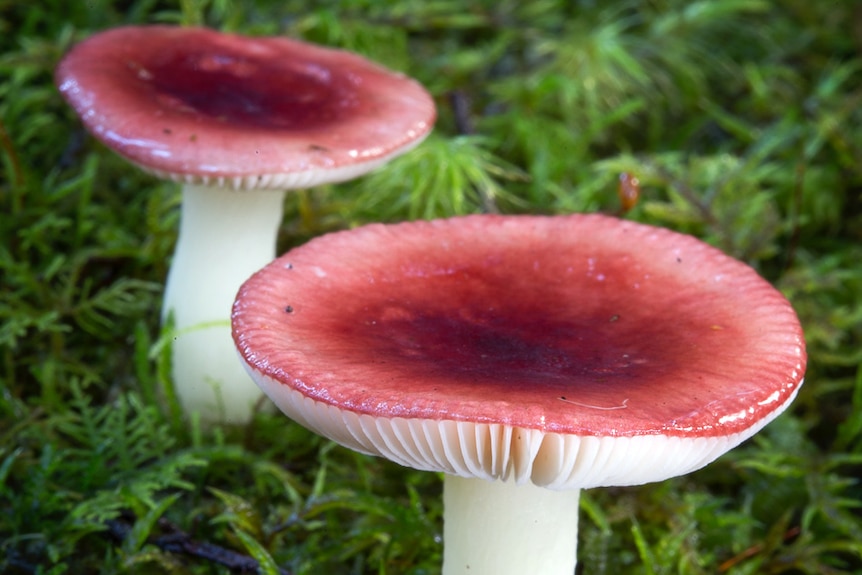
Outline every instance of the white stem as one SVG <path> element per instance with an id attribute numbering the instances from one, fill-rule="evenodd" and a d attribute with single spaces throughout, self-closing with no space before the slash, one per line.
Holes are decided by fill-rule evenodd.
<path id="1" fill-rule="evenodd" d="M 177 244 L 166 285 L 163 318 L 172 312 L 176 331 L 173 344 L 173 372 L 176 391 L 186 413 L 197 411 L 204 421 L 247 422 L 261 393 L 245 371 L 237 355 L 230 333 L 230 313 L 238 288 L 253 273 L 274 259 L 276 236 L 282 217 L 284 192 L 267 190 L 243 191 L 188 185 L 183 188 L 180 229 Z"/>
<path id="2" fill-rule="evenodd" d="M 579 490 L 553 491 L 532 484 L 518 485 L 508 482 L 468 479 L 446 474 L 444 481 L 444 546 L 443 575 L 573 575 L 576 563 Z"/>

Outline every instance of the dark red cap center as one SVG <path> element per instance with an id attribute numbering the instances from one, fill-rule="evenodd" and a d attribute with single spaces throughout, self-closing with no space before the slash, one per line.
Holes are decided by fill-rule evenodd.
<path id="1" fill-rule="evenodd" d="M 656 315 L 669 311 L 659 302 L 655 307 L 657 313 L 633 310 L 624 302 L 579 310 L 576 314 L 569 310 L 550 311 L 539 299 L 548 296 L 546 285 L 540 293 L 528 283 L 519 285 L 509 276 L 506 281 L 476 288 L 482 277 L 473 274 L 470 280 L 447 277 L 445 283 L 425 280 L 423 289 L 442 295 L 438 298 L 416 297 L 408 292 L 398 302 L 390 300 L 367 305 L 353 317 L 347 312 L 341 331 L 346 341 L 368 340 L 362 348 L 403 359 L 402 369 L 415 369 L 415 376 L 433 374 L 474 385 L 484 383 L 520 385 L 527 381 L 557 390 L 563 396 L 577 388 L 579 394 L 620 381 L 634 382 L 654 377 L 657 373 L 680 368 L 690 347 L 681 334 L 692 328 L 677 324 L 675 329 L 656 330 L 662 319 Z M 357 316 L 367 318 L 365 322 L 356 322 Z M 428 290 L 428 282 L 440 284 Z M 506 294 L 488 293 L 504 289 Z"/>
<path id="2" fill-rule="evenodd" d="M 157 101 L 170 113 L 205 116 L 227 124 L 289 130 L 311 129 L 337 122 L 358 105 L 356 91 L 352 88 L 350 78 L 313 63 L 232 53 L 219 46 L 190 50 L 186 48 L 168 50 L 147 62 L 129 62 L 129 68 L 137 76 L 141 88 L 153 92 Z"/>

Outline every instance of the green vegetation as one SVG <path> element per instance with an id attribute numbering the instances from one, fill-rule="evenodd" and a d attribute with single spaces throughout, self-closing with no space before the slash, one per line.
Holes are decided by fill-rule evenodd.
<path id="1" fill-rule="evenodd" d="M 281 416 L 262 411 L 246 429 L 207 429 L 179 417 L 167 375 L 170 358 L 159 321 L 161 290 L 177 228 L 178 188 L 144 175 L 88 137 L 53 86 L 52 71 L 69 45 L 102 29 L 129 23 L 199 24 L 256 35 L 283 34 L 354 50 L 419 79 L 436 95 L 440 116 L 434 135 L 414 152 L 361 181 L 288 195 L 279 252 L 328 231 L 370 222 L 492 211 L 511 213 L 622 212 L 617 190 L 623 172 L 639 178 L 642 195 L 626 217 L 691 233 L 750 263 L 791 299 L 805 326 L 810 356 L 807 382 L 792 409 L 743 446 L 689 477 L 637 488 L 593 490 L 583 494 L 579 572 L 586 574 L 862 574 L 862 344 L 862 10 L 855 0 L 568 1 L 560 0 L 330 0 L 312 3 L 289 0 L 0 0 L 0 545 L 0 573 L 170 573 L 423 574 L 440 570 L 440 478 L 355 454 L 321 440 Z"/>

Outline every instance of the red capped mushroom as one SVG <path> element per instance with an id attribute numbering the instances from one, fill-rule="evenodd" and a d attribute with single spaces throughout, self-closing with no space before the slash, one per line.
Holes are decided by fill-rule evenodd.
<path id="1" fill-rule="evenodd" d="M 310 429 L 356 451 L 382 456 L 408 467 L 445 472 L 444 573 L 573 574 L 576 552 L 578 494 L 580 488 L 642 484 L 684 474 L 702 467 L 758 431 L 791 404 L 802 382 L 807 357 L 800 325 L 787 300 L 751 268 L 692 237 L 662 229 L 598 215 L 544 217 L 487 215 L 385 226 L 373 225 L 317 238 L 274 261 L 243 284 L 232 310 L 234 342 L 254 379 L 284 413 Z"/>
<path id="2" fill-rule="evenodd" d="M 416 82 L 352 54 L 283 38 L 251 38 L 199 28 L 149 26 L 119 28 L 100 33 L 77 45 L 61 62 L 55 74 L 59 89 L 87 127 L 103 143 L 145 171 L 184 183 L 180 233 L 166 288 L 164 314 L 175 314 L 174 373 L 178 394 L 185 408 L 212 420 L 220 411 L 227 420 L 244 421 L 259 393 L 236 362 L 227 322 L 231 303 L 242 280 L 275 257 L 275 236 L 282 217 L 283 190 L 346 180 L 364 174 L 417 145 L 430 131 L 436 114 L 431 96 Z"/>

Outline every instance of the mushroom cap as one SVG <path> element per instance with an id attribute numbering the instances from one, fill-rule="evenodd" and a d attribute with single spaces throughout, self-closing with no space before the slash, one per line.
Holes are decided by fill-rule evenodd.
<path id="1" fill-rule="evenodd" d="M 119 27 L 96 35 L 73 47 L 56 69 L 56 85 L 90 131 L 105 144 L 141 168 L 162 177 L 195 184 L 215 184 L 237 188 L 291 188 L 347 180 L 367 172 L 417 145 L 430 131 L 436 116 L 433 100 L 419 83 L 353 54 L 280 37 L 252 38 L 205 29 L 164 26 Z"/>
<path id="2" fill-rule="evenodd" d="M 751 268 L 689 235 L 600 215 L 542 216 L 481 216 L 366 227 L 319 237 L 277 259 L 247 281 L 240 290 L 232 314 L 234 341 L 251 375 L 283 412 L 303 425 L 356 451 L 383 456 L 408 466 L 469 476 L 527 481 L 559 489 L 638 484 L 679 475 L 701 467 L 756 432 L 789 405 L 801 384 L 807 358 L 800 323 L 787 300 Z"/>

